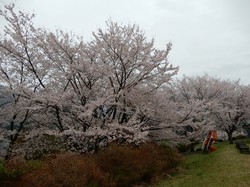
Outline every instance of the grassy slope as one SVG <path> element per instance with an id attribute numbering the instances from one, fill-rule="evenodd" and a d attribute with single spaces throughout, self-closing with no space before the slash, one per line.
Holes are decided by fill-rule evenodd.
<path id="1" fill-rule="evenodd" d="M 199 153 L 190 154 L 186 156 L 186 162 L 184 168 L 186 168 L 181 174 L 177 174 L 171 178 L 166 179 L 162 181 L 154 187 L 169 187 L 167 186 L 176 187 L 213 187 L 245 187 L 250 186 L 250 154 L 242 154 L 236 149 L 235 144 L 230 144 L 226 142 L 216 144 L 217 151 L 206 155 Z M 250 139 L 246 142 L 250 145 Z"/>

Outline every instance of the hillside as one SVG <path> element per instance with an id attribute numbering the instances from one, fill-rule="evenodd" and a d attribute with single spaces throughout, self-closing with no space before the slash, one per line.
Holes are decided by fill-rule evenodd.
<path id="1" fill-rule="evenodd" d="M 218 151 L 205 155 L 201 153 L 195 153 L 189 154 L 185 156 L 186 160 L 184 167 L 183 165 L 184 170 L 180 173 L 163 180 L 157 185 L 155 187 L 191 187 L 207 187 L 211 186 L 216 187 L 220 187 L 224 186 L 231 187 L 245 187 L 250 186 L 250 154 L 242 154 L 236 149 L 235 144 L 230 144 L 226 142 L 216 144 L 217 150 Z M 250 146 L 250 139 L 244 141 Z"/>

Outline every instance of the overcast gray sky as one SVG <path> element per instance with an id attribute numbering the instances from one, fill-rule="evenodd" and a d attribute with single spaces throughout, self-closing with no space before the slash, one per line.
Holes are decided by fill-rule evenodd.
<path id="1" fill-rule="evenodd" d="M 172 64 L 180 66 L 179 76 L 184 74 L 189 75 L 199 75 L 206 72 L 210 75 L 225 79 L 241 79 L 242 83 L 246 84 L 250 84 L 250 0 L 17 0 L 13 1 L 9 0 L 0 0 L 1 7 L 5 3 L 15 2 L 17 8 L 24 11 L 28 11 L 36 14 L 35 22 L 37 26 L 41 26 L 51 29 L 60 28 L 80 34 L 87 40 L 91 37 L 91 32 L 96 31 L 98 27 L 105 28 L 105 22 L 109 19 L 126 24 L 128 23 L 137 24 L 144 30 L 149 39 L 154 38 L 157 47 L 163 48 L 168 41 L 173 42 L 173 48 L 170 55 L 170 60 Z"/>

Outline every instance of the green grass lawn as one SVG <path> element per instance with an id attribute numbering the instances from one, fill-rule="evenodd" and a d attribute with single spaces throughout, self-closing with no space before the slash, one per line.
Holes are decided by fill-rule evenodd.
<path id="1" fill-rule="evenodd" d="M 186 160 L 182 171 L 174 176 L 169 177 L 164 179 L 153 187 L 208 187 L 250 187 L 250 154 L 241 154 L 237 149 L 234 144 L 230 144 L 227 142 L 223 142 L 221 143 L 213 144 L 217 147 L 217 151 L 204 155 L 200 152 L 195 153 L 191 153 L 185 156 Z M 243 140 L 249 145 L 250 145 L 250 140 Z"/>

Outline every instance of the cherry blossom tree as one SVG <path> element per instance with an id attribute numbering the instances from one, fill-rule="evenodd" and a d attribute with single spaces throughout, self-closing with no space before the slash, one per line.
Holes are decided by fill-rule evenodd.
<path id="1" fill-rule="evenodd" d="M 173 117 L 172 120 L 177 124 L 172 127 L 178 131 L 182 126 L 184 129 L 181 134 L 185 134 L 189 138 L 193 138 L 195 134 L 199 136 L 208 130 L 215 129 L 226 132 L 228 136 L 228 140 L 232 143 L 232 135 L 236 130 L 240 130 L 242 125 L 249 115 L 249 86 L 241 85 L 239 81 L 222 80 L 220 79 L 211 77 L 206 74 L 206 75 L 190 77 L 185 76 L 181 79 L 177 79 L 168 89 L 168 93 L 170 93 L 170 98 L 176 106 L 172 108 L 175 109 L 175 121 Z"/>
<path id="2" fill-rule="evenodd" d="M 59 30 L 52 32 L 46 29 L 37 27 L 32 22 L 34 15 L 21 12 L 15 12 L 15 5 L 11 4 L 6 6 L 0 13 L 7 23 L 0 38 L 0 77 L 1 91 L 0 100 L 4 100 L 0 107 L 0 125 L 4 127 L 0 134 L 0 138 L 8 138 L 10 142 L 8 154 L 17 155 L 23 151 L 26 158 L 31 158 L 46 153 L 64 149 L 80 152 L 92 152 L 113 141 L 133 143 L 137 144 L 146 140 L 155 132 L 165 132 L 166 139 L 177 141 L 191 142 L 197 139 L 201 139 L 202 133 L 215 128 L 226 132 L 230 141 L 234 132 L 250 117 L 250 86 L 241 85 L 239 81 L 223 80 L 206 75 L 190 77 L 186 76 L 182 78 L 173 80 L 179 68 L 174 66 L 167 60 L 173 44 L 167 43 L 165 49 L 157 49 L 154 44 L 154 40 L 148 40 L 145 35 L 137 25 L 125 25 L 107 20 L 105 29 L 99 29 L 93 33 L 93 37 L 89 42 L 85 42 L 81 36 Z"/>
<path id="3" fill-rule="evenodd" d="M 218 80 L 209 76 L 205 74 L 206 75 L 200 76 L 196 76 L 192 77 L 184 76 L 180 79 L 177 79 L 170 84 L 166 89 L 168 100 L 171 104 L 172 112 L 170 123 L 172 127 L 170 128 L 181 136 L 184 141 L 199 139 L 202 137 L 204 132 L 209 128 L 214 128 L 214 122 L 209 119 L 209 115 L 208 106 L 215 101 L 215 100 L 220 93 L 220 89 L 216 85 Z"/>
<path id="4" fill-rule="evenodd" d="M 0 46 L 0 53 L 1 57 L 0 66 L 1 76 L 0 74 L 1 82 L 7 89 L 5 89 L 5 95 L 9 95 L 11 97 L 9 101 L 2 108 L 2 115 L 4 118 L 5 122 L 9 122 L 10 137 L 10 145 L 14 144 L 17 138 L 23 127 L 28 121 L 33 112 L 29 107 L 31 105 L 31 101 L 27 99 L 25 92 L 27 89 L 27 91 L 33 86 L 38 84 L 42 86 L 42 77 L 37 74 L 37 69 L 32 62 L 33 57 L 29 49 L 33 47 L 29 45 L 32 36 L 32 32 L 33 26 L 29 22 L 34 16 L 19 12 L 19 16 L 13 12 L 14 5 L 9 5 L 5 7 L 7 11 L 0 11 L 0 15 L 4 17 L 9 24 L 9 25 L 4 28 L 4 32 L 5 36 L 1 37 Z M 34 74 L 30 74 L 31 71 Z"/>
<path id="5" fill-rule="evenodd" d="M 171 50 L 171 43 L 166 44 L 166 49 L 162 50 L 156 49 L 154 46 L 154 40 L 148 41 L 142 31 L 135 25 L 120 25 L 111 21 L 108 21 L 106 30 L 99 29 L 97 33 L 93 33 L 94 39 L 89 45 L 90 49 L 96 53 L 94 60 L 99 63 L 107 65 L 109 69 L 105 77 L 105 87 L 110 88 L 106 94 L 114 96 L 110 102 L 114 104 L 108 104 L 110 108 L 107 112 L 114 120 L 119 105 L 120 115 L 119 123 L 127 122 L 129 114 L 127 114 L 132 112 L 132 108 L 136 110 L 138 109 L 132 105 L 133 101 L 131 95 L 139 92 L 140 96 L 146 97 L 151 92 L 160 88 L 170 80 L 178 71 L 178 67 L 174 67 L 169 63 L 167 58 L 170 50 Z"/>
<path id="6" fill-rule="evenodd" d="M 153 40 L 149 41 L 137 25 L 122 25 L 108 20 L 106 30 L 99 29 L 93 36 L 93 40 L 87 43 L 79 36 L 61 31 L 52 32 L 35 26 L 32 21 L 34 15 L 21 12 L 15 13 L 14 4 L 5 6 L 4 10 L 0 10 L 0 15 L 9 23 L 4 28 L 4 34 L 0 39 L 0 68 L 1 72 L 0 79 L 1 83 L 5 88 L 5 94 L 12 98 L 1 108 L 1 119 L 4 123 L 9 122 L 9 133 L 12 146 L 18 138 L 24 138 L 28 143 L 25 149 L 33 146 L 40 147 L 32 142 L 37 138 L 52 136 L 62 137 L 67 145 L 80 151 L 85 150 L 81 142 L 100 144 L 105 140 L 110 141 L 122 140 L 130 143 L 144 141 L 147 137 L 147 126 L 151 126 L 160 121 L 156 115 L 159 108 L 148 98 L 153 98 L 158 104 L 157 94 L 172 78 L 178 72 L 178 68 L 171 65 L 168 61 L 168 55 L 171 48 L 171 43 L 166 45 L 166 49 L 160 50 L 155 48 Z M 15 150 L 21 150 L 19 143 Z"/>
<path id="7" fill-rule="evenodd" d="M 218 84 L 218 87 L 220 87 L 221 93 L 216 102 L 213 103 L 210 107 L 211 116 L 214 117 L 214 121 L 215 121 L 218 128 L 226 132 L 228 136 L 228 140 L 232 143 L 233 143 L 233 139 L 232 139 L 234 131 L 240 130 L 242 126 L 247 119 L 249 119 L 250 109 L 249 111 L 250 107 L 249 99 L 250 91 L 249 86 L 241 85 L 239 81 L 230 81 L 226 80 L 228 81 L 223 81 Z"/>

